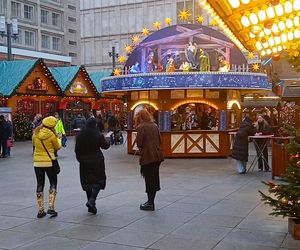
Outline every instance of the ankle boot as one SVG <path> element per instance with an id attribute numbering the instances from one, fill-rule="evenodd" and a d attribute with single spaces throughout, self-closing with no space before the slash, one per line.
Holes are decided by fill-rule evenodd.
<path id="1" fill-rule="evenodd" d="M 57 216 L 58 213 L 56 212 L 54 207 L 56 194 L 56 190 L 54 189 L 50 189 L 49 192 L 49 208 L 47 212 L 47 214 L 51 215 L 51 217 L 53 217 Z"/>
<path id="2" fill-rule="evenodd" d="M 100 190 L 99 188 L 92 188 L 88 202 L 87 201 L 86 205 L 88 208 L 88 212 L 95 214 L 97 214 L 96 201 L 98 194 Z"/>
<path id="3" fill-rule="evenodd" d="M 155 207 L 154 202 L 148 201 L 140 205 L 140 210 L 150 211 L 154 211 L 155 209 Z"/>
<path id="4" fill-rule="evenodd" d="M 37 195 L 38 211 L 37 218 L 41 218 L 45 216 L 46 216 L 46 214 L 44 210 L 44 201 L 43 192 L 38 192 Z"/>

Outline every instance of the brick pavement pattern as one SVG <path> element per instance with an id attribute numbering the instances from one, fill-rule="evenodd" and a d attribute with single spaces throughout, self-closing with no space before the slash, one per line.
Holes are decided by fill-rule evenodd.
<path id="1" fill-rule="evenodd" d="M 31 250 L 46 249 L 125 250 L 156 249 L 163 250 L 200 250 L 204 249 L 227 250 L 243 250 L 300 249 L 300 242 L 293 240 L 287 232 L 287 219 L 272 217 L 268 215 L 271 210 L 260 201 L 258 189 L 267 190 L 261 181 L 271 179 L 271 173 L 253 172 L 243 175 L 236 174 L 235 161 L 231 159 L 166 159 L 161 168 L 161 190 L 156 196 L 156 212 L 139 211 L 139 205 L 146 200 L 144 182 L 139 173 L 138 157 L 126 154 L 126 147 L 121 145 L 115 146 L 104 152 L 106 158 L 107 180 L 107 189 L 100 192 L 97 202 L 98 215 L 88 214 L 85 205 L 86 197 L 80 186 L 78 165 L 74 152 L 74 138 L 68 138 L 69 145 L 59 152 L 61 171 L 58 181 L 58 190 L 56 208 L 59 213 L 57 218 L 36 218 L 37 209 L 35 195 L 35 187 L 36 183 L 32 165 L 32 147 L 30 142 L 16 142 L 12 152 L 12 158 L 0 159 L 0 249 L 26 249 Z M 48 190 L 48 182 L 44 191 Z"/>

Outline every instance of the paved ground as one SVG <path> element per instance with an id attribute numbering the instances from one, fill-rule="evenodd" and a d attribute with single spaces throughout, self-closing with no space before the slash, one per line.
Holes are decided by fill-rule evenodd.
<path id="1" fill-rule="evenodd" d="M 272 249 L 300 249 L 300 242 L 292 239 L 287 233 L 287 220 L 268 216 L 269 208 L 263 205 L 258 194 L 259 189 L 266 189 L 260 182 L 271 178 L 271 173 L 259 173 L 255 171 L 244 176 L 235 174 L 235 162 L 230 159 L 167 159 L 161 166 L 161 182 L 162 190 L 158 193 L 156 203 L 157 210 L 153 212 L 139 211 L 139 204 L 145 201 L 144 183 L 139 174 L 138 158 L 126 153 L 126 147 L 114 146 L 105 152 L 108 179 L 106 191 L 101 192 L 97 204 L 99 212 L 96 216 L 88 214 L 85 205 L 85 196 L 79 184 L 78 167 L 73 151 L 74 141 L 70 138 L 68 147 L 60 152 L 61 173 L 59 177 L 59 187 L 57 203 L 58 217 L 53 219 L 48 218 L 36 219 L 35 182 L 31 160 L 32 148 L 30 142 L 16 143 L 11 159 L 0 159 L 0 249 L 81 249 L 90 250 L 94 249 L 115 250 L 164 249 L 172 250 L 183 249 L 187 250 L 220 249 L 236 250 L 251 249 L 267 250 Z"/>

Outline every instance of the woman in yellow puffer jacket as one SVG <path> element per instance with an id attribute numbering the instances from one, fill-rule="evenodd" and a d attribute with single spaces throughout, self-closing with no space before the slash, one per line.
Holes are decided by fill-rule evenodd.
<path id="1" fill-rule="evenodd" d="M 57 136 L 55 132 L 55 127 L 57 120 L 54 116 L 50 116 L 43 119 L 42 124 L 35 128 L 32 139 L 33 146 L 35 147 L 33 158 L 33 164 L 37 181 L 37 192 L 38 212 L 37 217 L 41 218 L 47 215 L 44 210 L 44 204 L 43 193 L 45 181 L 45 173 L 47 174 L 49 181 L 50 185 L 49 194 L 49 210 L 46 212 L 52 216 L 57 216 L 57 212 L 55 211 L 54 207 L 57 185 L 57 175 L 52 166 L 52 159 L 56 159 L 53 152 L 61 148 L 60 140 Z M 52 158 L 51 160 L 44 147 L 44 145 Z"/>

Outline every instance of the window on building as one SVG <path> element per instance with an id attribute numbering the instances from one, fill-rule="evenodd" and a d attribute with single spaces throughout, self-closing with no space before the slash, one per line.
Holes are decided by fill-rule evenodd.
<path id="1" fill-rule="evenodd" d="M 42 34 L 42 46 L 41 44 L 42 48 L 46 49 L 50 49 L 50 36 Z"/>
<path id="2" fill-rule="evenodd" d="M 11 2 L 11 13 L 12 17 L 21 17 L 21 4 L 16 2 Z"/>
<path id="3" fill-rule="evenodd" d="M 53 50 L 60 51 L 61 49 L 61 39 L 58 37 L 52 37 L 52 46 Z"/>
<path id="4" fill-rule="evenodd" d="M 68 29 L 68 32 L 74 34 L 76 34 L 77 31 L 73 29 Z"/>
<path id="5" fill-rule="evenodd" d="M 24 32 L 25 36 L 25 45 L 32 46 L 34 46 L 34 32 L 30 31 L 26 31 Z"/>
<path id="6" fill-rule="evenodd" d="M 76 22 L 76 18 L 72 17 L 68 17 L 68 20 L 72 22 Z"/>
<path id="7" fill-rule="evenodd" d="M 77 57 L 77 53 L 69 52 L 69 56 L 73 57 Z"/>
<path id="8" fill-rule="evenodd" d="M 33 6 L 28 5 L 24 4 L 24 17 L 25 19 L 29 19 L 32 20 L 33 18 Z"/>
<path id="9" fill-rule="evenodd" d="M 60 14 L 56 13 L 52 13 L 52 25 L 55 26 L 60 26 Z"/>
<path id="10" fill-rule="evenodd" d="M 18 29 L 18 35 L 14 38 L 12 39 L 12 43 L 17 44 L 22 44 L 22 30 Z"/>
<path id="11" fill-rule="evenodd" d="M 7 0 L 0 0 L 0 13 L 3 14 L 7 12 Z"/>
<path id="12" fill-rule="evenodd" d="M 68 5 L 68 9 L 70 9 L 76 11 L 76 6 L 70 5 Z"/>
<path id="13" fill-rule="evenodd" d="M 69 41 L 69 44 L 72 45 L 77 45 L 77 42 L 75 41 Z"/>
<path id="14" fill-rule="evenodd" d="M 41 10 L 41 23 L 48 24 L 49 20 L 49 11 L 43 10 Z"/>

